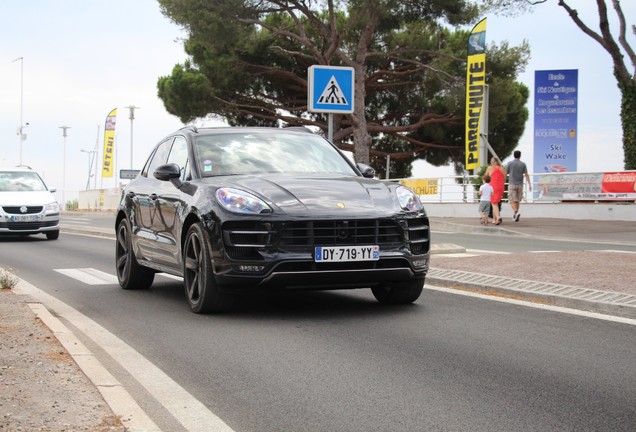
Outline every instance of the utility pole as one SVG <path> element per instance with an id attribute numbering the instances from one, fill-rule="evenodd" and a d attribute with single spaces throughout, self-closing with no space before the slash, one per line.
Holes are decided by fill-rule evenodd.
<path id="1" fill-rule="evenodd" d="M 20 61 L 21 65 L 20 93 L 20 124 L 17 130 L 17 134 L 19 138 L 19 164 L 22 165 L 23 159 L 22 160 L 23 148 L 23 143 L 26 139 L 26 135 L 24 132 L 24 128 L 30 124 L 24 125 L 23 120 L 23 62 L 24 64 L 23 57 L 18 57 L 11 62 Z"/>
<path id="2" fill-rule="evenodd" d="M 132 169 L 134 168 L 133 163 L 133 120 L 135 119 L 134 112 L 135 114 L 135 109 L 139 109 L 141 108 L 133 105 L 129 105 L 131 106 L 124 107 L 129 109 L 129 118 L 131 122 L 131 127 L 130 148 L 130 168 Z"/>
<path id="3" fill-rule="evenodd" d="M 62 197 L 62 209 L 65 210 L 66 208 L 65 193 L 66 171 L 66 146 L 67 130 L 70 129 L 70 126 L 61 126 L 59 127 L 63 132 L 63 174 Z"/>

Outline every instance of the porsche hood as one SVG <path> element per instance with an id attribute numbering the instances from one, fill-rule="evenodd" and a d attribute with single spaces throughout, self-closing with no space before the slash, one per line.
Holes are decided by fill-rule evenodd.
<path id="1" fill-rule="evenodd" d="M 388 213 L 392 214 L 400 210 L 393 188 L 389 185 L 377 180 L 360 177 L 346 176 L 338 177 L 314 175 L 306 176 L 273 175 L 269 176 L 239 176 L 230 178 L 223 186 L 232 187 L 256 194 L 287 214 L 357 214 L 364 213 L 370 216 Z"/>

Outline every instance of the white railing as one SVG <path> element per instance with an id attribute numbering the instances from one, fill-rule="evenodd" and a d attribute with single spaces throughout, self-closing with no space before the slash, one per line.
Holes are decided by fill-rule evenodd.
<path id="1" fill-rule="evenodd" d="M 636 170 L 630 171 L 602 172 L 578 172 L 534 173 L 529 175 L 532 182 L 532 191 L 529 190 L 529 185 L 524 182 L 523 202 L 536 202 L 551 203 L 566 201 L 616 201 L 631 202 L 636 201 Z M 479 200 L 478 189 L 474 182 L 478 176 L 474 175 L 413 179 L 391 179 L 385 181 L 402 182 L 413 189 L 420 197 L 423 202 L 454 203 L 474 203 Z M 507 183 L 503 199 L 507 202 Z"/>
<path id="2" fill-rule="evenodd" d="M 419 179 L 390 179 L 384 181 L 399 182 L 426 181 L 428 184 L 425 193 L 419 188 L 412 188 L 417 192 L 422 202 L 451 203 L 475 203 L 479 201 L 479 196 L 478 189 L 473 182 L 479 176 L 475 175 L 467 175 L 465 176 L 455 176 Z M 532 194 L 528 191 L 528 186 L 524 181 L 523 201 L 525 202 L 533 200 Z M 531 174 L 530 176 L 533 181 L 533 190 L 536 190 L 534 177 L 538 178 L 539 174 Z M 505 185 L 504 201 L 507 201 L 507 182 Z M 431 189 L 430 185 L 430 181 L 436 181 L 436 187 Z M 438 193 L 430 193 L 435 189 Z"/>

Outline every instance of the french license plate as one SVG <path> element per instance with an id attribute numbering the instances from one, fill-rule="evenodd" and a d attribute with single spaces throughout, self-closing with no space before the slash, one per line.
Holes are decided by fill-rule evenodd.
<path id="1" fill-rule="evenodd" d="M 372 261 L 379 260 L 379 246 L 375 245 L 370 246 L 332 246 L 328 247 L 324 246 L 319 246 L 315 247 L 315 262 L 339 262 L 362 261 Z"/>
<path id="2" fill-rule="evenodd" d="M 13 222 L 22 222 L 33 221 L 37 221 L 40 219 L 40 215 L 15 215 L 10 217 L 10 221 Z"/>

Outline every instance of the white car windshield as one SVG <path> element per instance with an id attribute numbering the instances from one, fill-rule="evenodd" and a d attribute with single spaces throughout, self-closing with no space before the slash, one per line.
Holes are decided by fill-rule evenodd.
<path id="1" fill-rule="evenodd" d="M 23 172 L 19 171 L 9 172 L 3 171 L 5 172 L 0 172 L 0 192 L 27 191 L 43 191 L 47 190 L 43 182 L 37 173 L 27 171 Z"/>
<path id="2" fill-rule="evenodd" d="M 356 175 L 355 171 L 343 156 L 323 138 L 310 134 L 273 133 L 250 132 L 248 133 L 235 133 L 206 135 L 195 138 L 195 152 L 201 172 L 203 177 L 222 175 L 275 173 L 330 173 L 350 175 Z"/>

